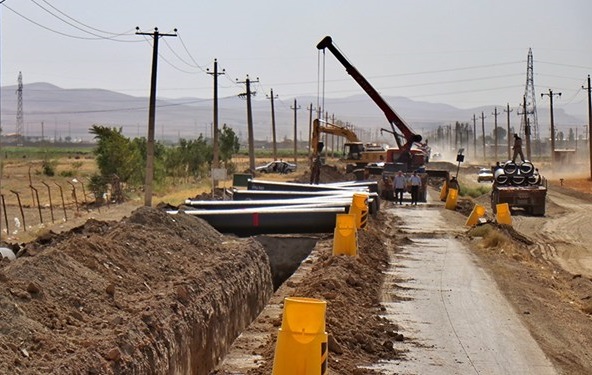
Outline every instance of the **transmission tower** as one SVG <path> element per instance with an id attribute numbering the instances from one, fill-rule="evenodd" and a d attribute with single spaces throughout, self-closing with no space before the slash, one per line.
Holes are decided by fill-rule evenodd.
<path id="1" fill-rule="evenodd" d="M 22 74 L 23 73 L 19 72 L 18 79 L 17 100 L 17 126 L 16 124 L 17 144 L 19 145 L 23 145 L 24 122 L 23 107 L 23 91 Z"/>
<path id="2" fill-rule="evenodd" d="M 533 57 L 532 50 L 533 49 L 529 48 L 527 63 L 527 72 L 525 92 L 524 96 L 525 100 L 525 108 L 523 108 L 527 116 L 521 116 L 520 133 L 525 135 L 527 125 L 530 125 L 530 138 L 534 140 L 538 144 L 540 139 L 538 127 L 536 104 L 535 97 L 536 99 L 534 84 Z"/>

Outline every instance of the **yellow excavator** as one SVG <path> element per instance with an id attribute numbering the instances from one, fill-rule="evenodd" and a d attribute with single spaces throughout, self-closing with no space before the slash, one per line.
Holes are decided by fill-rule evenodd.
<path id="1" fill-rule="evenodd" d="M 362 142 L 354 131 L 346 127 L 316 119 L 314 119 L 311 143 L 313 150 L 313 158 L 318 157 L 321 150 L 319 146 L 322 133 L 344 137 L 346 141 L 343 145 L 343 152 L 340 161 L 346 163 L 346 170 L 348 173 L 357 168 L 363 168 L 371 163 L 378 163 L 386 161 L 387 151 L 383 146 Z"/>

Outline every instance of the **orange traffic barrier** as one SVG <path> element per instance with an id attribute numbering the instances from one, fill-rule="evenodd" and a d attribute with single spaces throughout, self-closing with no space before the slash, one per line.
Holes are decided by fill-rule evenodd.
<path id="1" fill-rule="evenodd" d="M 459 190 L 450 188 L 447 195 L 445 206 L 446 209 L 455 210 L 456 208 L 458 196 L 458 191 Z"/>
<path id="2" fill-rule="evenodd" d="M 367 223 L 368 217 L 368 194 L 360 193 L 353 193 L 352 204 L 349 210 L 349 214 L 354 214 L 356 217 L 356 227 L 359 229 L 365 228 Z"/>
<path id="3" fill-rule="evenodd" d="M 512 225 L 512 220 L 511 215 L 510 208 L 508 203 L 499 203 L 501 204 L 496 204 L 496 220 L 498 224 L 503 224 Z"/>
<path id="4" fill-rule="evenodd" d="M 358 255 L 357 254 L 358 243 L 357 236 L 356 216 L 353 214 L 336 214 L 336 226 L 334 230 L 333 249 L 333 255 L 337 255 L 344 254 L 354 256 Z"/>
<path id="5" fill-rule="evenodd" d="M 479 218 L 483 217 L 486 211 L 484 206 L 479 205 L 475 205 L 475 206 L 465 224 L 465 226 L 472 226 L 478 223 Z"/>
<path id="6" fill-rule="evenodd" d="M 272 375 L 298 375 L 302 374 L 323 375 L 327 374 L 328 352 L 328 336 L 325 330 L 325 322 L 326 302 L 317 299 L 298 297 L 286 297 L 284 301 L 284 306 L 282 324 L 277 336 Z"/>

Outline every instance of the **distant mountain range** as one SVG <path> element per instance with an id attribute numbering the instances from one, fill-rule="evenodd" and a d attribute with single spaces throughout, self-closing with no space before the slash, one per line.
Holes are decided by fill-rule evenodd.
<path id="1" fill-rule="evenodd" d="M 32 83 L 23 86 L 24 136 L 52 139 L 91 140 L 92 136 L 88 130 L 94 124 L 120 128 L 127 137 L 146 136 L 148 117 L 148 98 L 132 96 L 101 89 L 63 89 L 48 83 Z M 200 133 L 210 137 L 213 118 L 213 98 L 192 98 L 170 99 L 160 98 L 157 102 L 155 135 L 157 139 L 174 141 L 180 138 L 194 138 Z M 415 101 L 404 97 L 388 97 L 383 97 L 397 113 L 417 132 L 421 134 L 458 121 L 472 123 L 473 114 L 479 115 L 484 111 L 486 132 L 490 132 L 493 127 L 493 111 L 496 104 L 468 109 L 461 109 L 445 104 Z M 389 128 L 386 118 L 368 96 L 360 94 L 344 98 L 325 98 L 324 105 L 330 116 L 334 114 L 336 119 L 353 124 L 358 129 L 368 130 L 367 134 L 376 134 L 381 127 Z M 247 136 L 247 124 L 246 101 L 236 96 L 219 98 L 219 125 L 227 124 L 244 140 Z M 255 96 L 251 101 L 255 140 L 272 140 L 270 100 Z M 293 139 L 294 125 L 294 99 L 288 100 L 274 100 L 277 140 Z M 3 134 L 16 133 L 17 86 L 6 86 L 1 88 L 1 123 Z M 571 104 L 554 110 L 555 123 L 558 129 L 581 128 L 588 122 L 586 104 Z M 297 112 L 298 139 L 308 138 L 309 108 L 317 106 L 317 97 L 298 97 L 297 104 L 300 108 Z M 539 132 L 548 135 L 549 107 L 538 108 Z M 497 104 L 499 115 L 498 126 L 506 126 L 505 104 Z M 515 107 L 511 117 L 511 126 L 519 127 L 520 121 Z"/>

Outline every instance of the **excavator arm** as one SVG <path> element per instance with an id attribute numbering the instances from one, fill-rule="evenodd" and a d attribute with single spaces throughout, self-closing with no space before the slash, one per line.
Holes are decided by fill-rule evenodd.
<path id="1" fill-rule="evenodd" d="M 390 124 L 394 136 L 398 146 L 401 151 L 401 155 L 407 155 L 410 151 L 414 143 L 421 143 L 422 139 L 421 135 L 414 133 L 411 129 L 395 111 L 389 106 L 375 89 L 347 59 L 343 55 L 334 45 L 330 36 L 326 36 L 322 41 L 317 44 L 317 49 L 322 50 L 329 49 L 337 59 L 345 68 L 347 72 L 362 88 L 378 106 L 382 110 Z M 403 145 L 399 138 L 396 129 L 402 133 L 405 140 Z"/>

